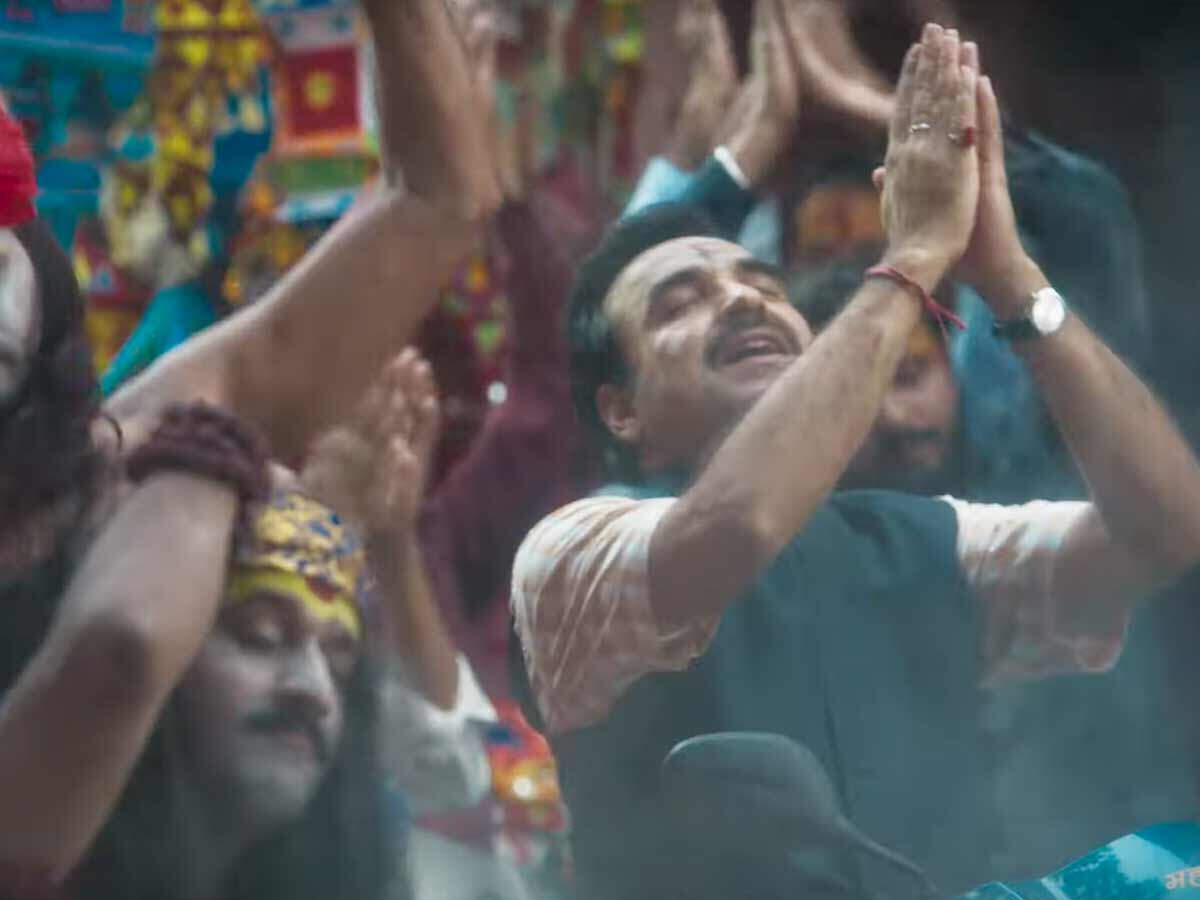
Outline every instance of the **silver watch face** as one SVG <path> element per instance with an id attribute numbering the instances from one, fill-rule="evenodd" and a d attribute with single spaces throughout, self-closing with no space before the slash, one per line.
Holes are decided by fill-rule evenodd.
<path id="1" fill-rule="evenodd" d="M 1066 316 L 1066 305 L 1060 294 L 1052 288 L 1044 288 L 1034 293 L 1034 300 L 1029 313 L 1030 319 L 1033 325 L 1040 334 L 1047 335 L 1057 332 L 1064 323 Z"/>

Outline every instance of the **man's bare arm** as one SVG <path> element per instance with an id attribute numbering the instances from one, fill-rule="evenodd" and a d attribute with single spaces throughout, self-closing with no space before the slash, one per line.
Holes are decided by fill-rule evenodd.
<path id="1" fill-rule="evenodd" d="M 832 490 L 857 447 L 866 436 L 920 314 L 915 297 L 892 282 L 874 280 L 865 283 L 845 311 L 779 379 L 724 442 L 696 482 L 664 516 L 653 534 L 650 552 L 651 598 L 659 623 L 678 626 L 719 613 L 772 560 Z"/>
<path id="2" fill-rule="evenodd" d="M 172 402 L 200 398 L 226 407 L 267 434 L 278 457 L 297 458 L 313 434 L 337 420 L 354 402 L 385 359 L 409 338 L 462 258 L 474 244 L 479 225 L 498 204 L 498 191 L 488 153 L 484 121 L 462 47 L 441 0 L 369 0 L 364 4 L 371 24 L 379 73 L 378 100 L 383 146 L 383 185 L 334 227 L 261 302 L 172 353 L 114 396 L 109 406 L 135 444 L 152 427 L 163 407 Z"/>
<path id="3" fill-rule="evenodd" d="M 1047 404 L 1087 482 L 1092 499 L 1092 511 L 1068 534 L 1055 566 L 1054 593 L 1063 633 L 1089 634 L 1158 588 L 1167 585 L 1200 560 L 1200 465 L 1162 405 L 1145 384 L 1077 317 L 1070 317 L 1058 334 L 1018 349 L 1028 361 Z"/>
<path id="4" fill-rule="evenodd" d="M 412 195 L 470 224 L 488 218 L 500 202 L 496 165 L 486 126 L 493 97 L 481 95 L 472 62 L 444 0 L 363 0 L 374 40 L 377 94 L 385 179 L 390 186 L 403 184 Z"/>
<path id="5" fill-rule="evenodd" d="M 1169 581 L 1200 560 L 1200 466 L 1159 401 L 1138 377 L 1077 318 L 1070 315 L 1061 330 L 1052 336 L 1016 344 L 1013 348 L 1028 361 L 1046 402 L 1088 484 L 1094 507 L 1067 537 L 1057 561 L 1053 588 L 1059 614 L 1070 618 L 1058 626 L 1086 635 L 1092 622 L 1105 623 L 1129 608 L 1131 601 Z M 984 78 L 978 88 L 981 182 L 978 225 L 964 260 L 966 275 L 978 286 L 999 320 L 1023 315 L 1033 292 L 1049 284 L 1039 268 L 1025 253 L 1019 241 L 1005 173 L 1000 116 L 990 80 Z"/>
<path id="6" fill-rule="evenodd" d="M 223 588 L 229 540 L 238 499 L 229 487 L 190 474 L 155 474 L 132 493 L 96 541 L 73 578 L 46 639 L 0 705 L 0 863 L 44 869 L 57 880 L 66 876 L 78 863 L 114 809 L 162 707 L 210 629 Z"/>
<path id="7" fill-rule="evenodd" d="M 872 423 L 921 310 L 913 292 L 890 281 L 866 281 L 846 310 L 776 382 L 721 445 L 695 483 L 665 515 L 653 534 L 650 549 L 651 603 L 663 626 L 680 626 L 718 614 L 800 530 L 834 486 Z M 889 244 L 884 260 L 931 290 L 966 247 L 975 213 L 978 178 L 976 151 L 953 144 L 946 135 L 974 122 L 977 63 L 972 44 L 960 48 L 957 35 L 931 25 L 905 62 L 892 126 L 883 203 Z M 930 129 L 909 130 L 913 122 L 930 123 Z"/>
<path id="8" fill-rule="evenodd" d="M 407 348 L 386 365 L 348 422 L 317 440 L 301 477 L 304 487 L 361 528 L 366 538 L 368 564 L 376 580 L 379 615 L 378 641 L 372 645 L 383 663 L 431 703 L 443 709 L 453 708 L 459 689 L 457 654 L 428 579 L 418 536 L 418 517 L 432 457 L 440 429 L 440 410 L 431 368 L 413 348 Z"/>

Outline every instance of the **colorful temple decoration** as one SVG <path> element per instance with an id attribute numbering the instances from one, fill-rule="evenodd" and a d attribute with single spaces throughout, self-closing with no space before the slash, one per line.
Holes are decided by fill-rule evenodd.
<path id="1" fill-rule="evenodd" d="M 278 47 L 272 73 L 277 124 L 276 151 L 286 154 L 362 149 L 366 133 L 368 94 L 365 35 L 356 5 L 348 2 L 286 2 L 265 0 L 259 6 Z"/>
<path id="2" fill-rule="evenodd" d="M 355 200 L 378 166 L 370 102 L 371 53 L 357 4 L 351 0 L 5 0 L 0 16 L 0 89 L 31 137 L 39 162 L 39 209 L 71 252 L 90 302 L 98 370 L 105 370 L 157 294 L 200 273 L 210 262 L 230 261 L 218 295 L 210 298 L 213 315 L 261 295 Z M 630 121 L 643 45 L 641 0 L 507 0 L 498 5 L 501 35 L 498 110 L 511 128 L 524 97 L 536 104 L 535 155 L 542 166 L 572 153 L 609 196 L 619 198 L 634 177 Z M 468 441 L 488 402 L 502 398 L 505 294 L 495 255 L 485 250 L 463 268 L 422 338 L 452 394 L 449 408 L 464 410 L 461 440 L 449 441 L 447 464 Z M 181 251 L 189 260 L 167 284 L 146 272 L 136 257 Z M 187 334 L 178 317 L 158 315 L 170 334 Z M 142 234 L 147 228 L 164 232 L 151 242 Z"/>
<path id="3" fill-rule="evenodd" d="M 143 101 L 134 107 L 110 133 L 113 155 L 107 175 L 113 195 L 102 208 L 109 250 L 115 263 L 148 289 L 137 329 L 129 334 L 119 356 L 98 348 L 97 361 L 106 394 L 167 351 L 217 319 L 224 304 L 202 284 L 201 274 L 220 255 L 235 224 L 236 197 L 256 159 L 269 142 L 270 118 L 261 68 L 269 47 L 264 30 L 248 0 L 161 0 L 154 8 L 156 50 Z M 168 270 L 154 261 L 162 258 L 177 260 Z M 150 239 L 147 231 L 161 232 Z"/>
<path id="4" fill-rule="evenodd" d="M 95 146 L 79 131 L 84 127 L 101 133 L 142 94 L 155 46 L 148 4 L 124 0 L 7 0 L 0 12 L 0 81 L 10 106 L 26 126 L 36 154 L 43 157 L 52 150 L 84 155 Z"/>
<path id="5" fill-rule="evenodd" d="M 79 281 L 91 300 L 87 323 L 99 360 L 111 355 L 137 323 L 145 296 L 109 260 L 104 236 L 96 220 L 103 182 L 113 159 L 107 136 L 114 123 L 144 98 L 146 80 L 154 58 L 155 46 L 151 5 L 133 0 L 10 0 L 0 13 L 0 83 L 8 104 L 24 125 L 38 160 L 38 213 L 50 223 L 61 243 L 72 250 Z"/>
<path id="6" fill-rule="evenodd" d="M 260 21 L 249 0 L 159 0 L 155 16 L 158 41 L 156 59 L 148 87 L 156 149 L 150 182 L 166 208 L 173 240 L 185 244 L 197 241 L 214 197 L 210 183 L 217 135 L 233 131 L 266 132 L 268 125 L 261 95 L 260 68 L 266 59 L 268 43 Z M 198 254 L 207 253 L 206 243 L 195 248 Z"/>
<path id="7" fill-rule="evenodd" d="M 131 281 L 112 261 L 102 229 L 96 220 L 88 219 L 77 228 L 72 255 L 77 278 L 89 304 L 86 326 L 99 372 L 103 371 L 138 325 L 144 308 L 149 299 L 147 290 Z"/>
<path id="8" fill-rule="evenodd" d="M 271 125 L 260 73 L 267 45 L 250 0 L 9 0 L 0 12 L 0 89 L 28 132 L 39 163 L 39 213 L 50 222 L 60 241 L 72 251 L 81 282 L 90 299 L 89 328 L 95 339 L 97 369 L 102 371 L 135 326 L 154 291 L 166 286 L 149 281 L 113 250 L 128 236 L 110 234 L 103 224 L 122 223 L 150 197 L 163 207 L 165 240 L 185 248 L 199 267 L 213 252 L 213 207 L 219 193 L 241 187 L 230 171 L 249 167 L 230 158 L 257 155 L 265 140 L 255 150 L 253 136 L 267 134 Z M 249 143 L 228 137 L 249 134 Z M 106 202 L 116 215 L 102 215 Z"/>
<path id="9" fill-rule="evenodd" d="M 257 7 L 272 44 L 268 83 L 275 124 L 270 149 L 243 192 L 241 226 L 232 248 L 232 261 L 223 284 L 227 301 L 236 306 L 254 299 L 295 262 L 327 226 L 347 211 L 378 166 L 368 128 L 367 99 L 369 95 L 367 45 L 357 6 L 344 0 L 261 0 Z"/>
<path id="10" fill-rule="evenodd" d="M 357 5 L 343 0 L 263 0 L 259 5 L 276 47 L 271 67 L 271 89 L 276 125 L 273 143 L 261 175 L 278 199 L 276 219 L 301 227 L 313 222 L 330 223 L 346 211 L 377 168 L 375 143 L 370 133 L 369 99 L 369 44 Z"/>
<path id="11" fill-rule="evenodd" d="M 142 96 L 155 49 L 148 5 L 130 0 L 9 0 L 0 11 L 0 83 L 9 107 L 22 122 L 39 162 L 39 213 L 50 222 L 61 242 L 70 246 L 79 217 L 95 213 L 107 150 L 104 137 L 110 125 Z"/>
<path id="12" fill-rule="evenodd" d="M 248 185 L 242 199 L 240 211 L 240 229 L 229 245 L 230 260 L 222 285 L 223 298 L 232 306 L 237 307 L 252 302 L 260 297 L 293 265 L 297 262 L 323 231 L 323 223 L 319 218 L 305 227 L 277 218 L 278 196 L 266 180 L 257 180 Z"/>

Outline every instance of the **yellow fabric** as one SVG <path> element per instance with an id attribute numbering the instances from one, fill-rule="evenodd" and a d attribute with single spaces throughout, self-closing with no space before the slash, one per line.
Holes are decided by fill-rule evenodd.
<path id="1" fill-rule="evenodd" d="M 319 583 L 315 584 L 308 578 L 298 573 L 269 568 L 249 568 L 239 567 L 231 574 L 225 598 L 226 605 L 238 604 L 259 593 L 272 593 L 284 595 L 299 600 L 303 607 L 320 622 L 337 621 L 357 638 L 361 636 L 361 622 L 356 604 L 351 596 L 343 593 L 322 591 Z"/>
<path id="2" fill-rule="evenodd" d="M 365 554 L 360 541 L 350 528 L 328 507 L 298 492 L 281 492 L 274 493 L 269 502 L 254 511 L 248 528 L 242 530 L 235 543 L 233 561 L 236 566 L 267 567 L 320 579 L 338 592 L 357 596 L 365 571 Z"/>
<path id="3" fill-rule="evenodd" d="M 270 583 L 298 596 L 325 619 L 332 615 L 329 607 L 345 607 L 344 611 L 336 613 L 357 636 L 361 630 L 361 604 L 365 596 L 366 572 L 365 552 L 358 537 L 333 511 L 316 500 L 294 491 L 276 491 L 268 501 L 253 511 L 246 525 L 240 529 L 234 543 L 231 566 L 230 591 L 244 597 L 250 581 L 255 587 Z"/>

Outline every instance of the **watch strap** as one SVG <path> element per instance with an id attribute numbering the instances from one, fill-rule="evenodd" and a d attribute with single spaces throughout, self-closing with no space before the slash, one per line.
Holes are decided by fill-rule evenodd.
<path id="1" fill-rule="evenodd" d="M 1023 314 L 1017 318 L 1009 320 L 1001 320 L 993 322 L 993 334 L 1002 339 L 1009 341 L 1019 341 L 1039 338 L 1056 332 L 1061 328 L 1067 312 L 1067 308 L 1064 299 L 1052 286 L 1047 286 L 1032 293 L 1030 300 Z"/>
<path id="2" fill-rule="evenodd" d="M 993 334 L 998 338 L 1008 341 L 1017 341 L 1033 339 L 1041 335 L 1028 315 L 1016 319 L 994 322 L 992 328 Z"/>

